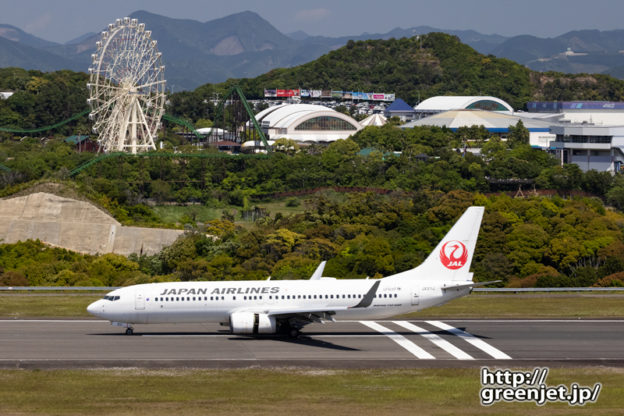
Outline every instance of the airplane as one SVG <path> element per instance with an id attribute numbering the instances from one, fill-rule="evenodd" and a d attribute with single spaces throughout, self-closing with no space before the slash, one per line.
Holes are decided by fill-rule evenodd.
<path id="1" fill-rule="evenodd" d="M 294 338 L 298 337 L 302 328 L 309 323 L 342 320 L 374 320 L 417 311 L 444 303 L 470 293 L 472 288 L 495 282 L 473 282 L 470 268 L 485 207 L 472 206 L 468 208 L 422 264 L 412 269 L 379 279 L 339 279 L 322 276 L 326 264 L 322 262 L 309 280 L 275 280 L 251 281 L 202 281 L 141 284 L 115 289 L 86 308 L 91 315 L 111 321 L 112 325 L 126 327 L 126 334 L 132 335 L 136 324 L 183 323 L 219 323 L 230 328 L 231 333 L 256 336 L 263 334 L 286 334 Z"/>

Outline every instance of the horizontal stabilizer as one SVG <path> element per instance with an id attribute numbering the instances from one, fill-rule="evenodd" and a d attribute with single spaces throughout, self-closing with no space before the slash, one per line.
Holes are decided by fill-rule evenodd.
<path id="1" fill-rule="evenodd" d="M 469 288 L 479 287 L 501 282 L 501 280 L 494 280 L 496 281 L 480 282 L 469 282 L 464 284 L 450 285 L 449 285 L 442 287 L 442 290 L 454 289 Z"/>

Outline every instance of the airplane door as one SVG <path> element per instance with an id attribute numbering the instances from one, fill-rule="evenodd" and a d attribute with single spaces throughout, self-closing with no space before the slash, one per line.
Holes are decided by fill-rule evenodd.
<path id="1" fill-rule="evenodd" d="M 144 310 L 145 308 L 145 300 L 144 295 L 140 292 L 136 291 L 138 292 L 135 292 L 135 310 Z"/>
<path id="2" fill-rule="evenodd" d="M 419 293 L 418 289 L 416 289 L 412 292 L 412 296 L 411 301 L 412 306 L 416 306 L 419 305 Z"/>

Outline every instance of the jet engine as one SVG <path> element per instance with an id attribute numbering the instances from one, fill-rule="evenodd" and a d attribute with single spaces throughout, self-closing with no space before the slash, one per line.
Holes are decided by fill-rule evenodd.
<path id="1" fill-rule="evenodd" d="M 277 325 L 275 317 L 263 313 L 243 312 L 235 312 L 230 315 L 230 328 L 233 334 L 274 334 L 277 330 Z"/>

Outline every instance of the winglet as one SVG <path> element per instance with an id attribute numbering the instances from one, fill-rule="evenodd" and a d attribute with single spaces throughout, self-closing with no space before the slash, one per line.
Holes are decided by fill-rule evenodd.
<path id="1" fill-rule="evenodd" d="M 325 264 L 326 266 L 326 261 L 322 261 L 317 268 L 310 278 L 310 280 L 317 280 L 321 279 L 324 270 Z"/>
<path id="2" fill-rule="evenodd" d="M 373 301 L 374 297 L 379 286 L 381 281 L 377 279 L 369 291 L 367 292 L 359 303 L 351 308 L 365 308 L 371 305 Z"/>

